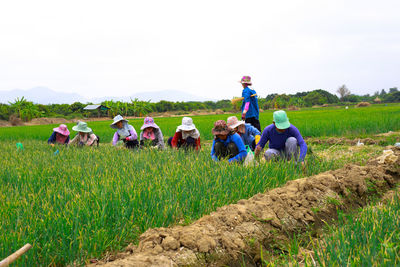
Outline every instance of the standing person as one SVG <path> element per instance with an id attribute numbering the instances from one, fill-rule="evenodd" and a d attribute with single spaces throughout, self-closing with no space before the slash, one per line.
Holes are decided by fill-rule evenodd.
<path id="1" fill-rule="evenodd" d="M 228 158 L 228 163 L 237 162 L 241 162 L 247 157 L 247 152 L 244 144 L 242 140 L 239 135 L 233 132 L 231 128 L 229 128 L 224 120 L 216 121 L 212 130 L 212 134 L 215 136 L 213 142 L 211 151 L 211 155 L 212 159 L 216 161 L 220 160 L 224 158 Z"/>
<path id="2" fill-rule="evenodd" d="M 178 126 L 176 131 L 173 137 L 168 138 L 168 145 L 172 147 L 177 149 L 182 148 L 186 149 L 193 148 L 198 151 L 201 147 L 200 142 L 200 134 L 199 132 L 193 123 L 193 122 L 192 118 L 188 117 L 183 117 L 182 120 L 182 125 Z"/>
<path id="3" fill-rule="evenodd" d="M 164 149 L 164 144 L 163 135 L 161 130 L 157 124 L 155 124 L 154 119 L 151 117 L 147 117 L 144 119 L 144 123 L 141 128 L 140 139 L 140 146 L 143 147 L 153 147 L 155 148 Z"/>
<path id="4" fill-rule="evenodd" d="M 297 161 L 298 155 L 298 145 L 300 148 L 300 155 L 298 160 L 304 165 L 304 159 L 306 155 L 307 151 L 307 146 L 302 136 L 299 131 L 294 125 L 290 124 L 289 120 L 285 111 L 281 110 L 273 112 L 273 123 L 266 127 L 263 132 L 260 141 L 257 146 L 255 150 L 255 156 L 258 156 L 259 154 L 269 140 L 269 148 L 264 155 L 265 159 L 269 161 L 275 158 L 283 158 L 289 160 L 293 158 Z"/>
<path id="5" fill-rule="evenodd" d="M 238 133 L 242 140 L 245 146 L 249 146 L 253 152 L 255 148 L 259 141 L 261 136 L 261 132 L 256 128 L 250 124 L 243 121 L 238 121 L 237 117 L 236 116 L 232 116 L 227 119 L 227 123 L 228 127 L 232 128 L 234 132 Z"/>
<path id="6" fill-rule="evenodd" d="M 113 120 L 114 120 L 110 127 L 117 130 L 114 135 L 113 138 L 112 143 L 115 147 L 116 146 L 118 142 L 124 143 L 126 148 L 131 148 L 129 149 L 137 148 L 139 147 L 139 143 L 137 140 L 137 134 L 133 126 L 129 124 L 128 125 L 128 120 L 124 119 L 121 115 L 117 115 Z"/>
<path id="7" fill-rule="evenodd" d="M 48 144 L 50 144 L 54 146 L 54 144 L 63 144 L 67 145 L 69 143 L 70 139 L 70 133 L 66 125 L 64 124 L 60 124 L 60 126 L 56 128 L 53 128 L 53 132 L 49 139 L 48 140 Z"/>
<path id="8" fill-rule="evenodd" d="M 243 76 L 240 82 L 241 83 L 243 87 L 242 96 L 244 98 L 242 104 L 241 108 L 242 114 L 241 118 L 247 123 L 249 123 L 259 130 L 261 133 L 261 128 L 259 120 L 259 112 L 258 99 L 256 93 L 257 92 L 248 86 L 252 85 L 251 78 L 250 76 Z"/>
<path id="9" fill-rule="evenodd" d="M 73 126 L 72 130 L 76 131 L 79 133 L 68 143 L 71 144 L 75 144 L 79 146 L 91 146 L 94 144 L 98 146 L 99 144 L 99 138 L 93 133 L 92 129 L 88 127 L 86 122 L 79 121 L 77 125 Z"/>

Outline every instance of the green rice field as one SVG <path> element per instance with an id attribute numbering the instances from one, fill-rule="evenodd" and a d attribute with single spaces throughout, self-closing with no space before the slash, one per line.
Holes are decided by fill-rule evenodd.
<path id="1" fill-rule="evenodd" d="M 310 136 L 314 137 L 327 136 L 340 136 L 344 135 L 361 137 L 370 134 L 387 132 L 394 129 L 400 129 L 400 104 L 391 104 L 389 105 L 374 105 L 369 107 L 361 108 L 350 107 L 346 110 L 344 107 L 332 108 L 308 109 L 296 111 L 287 111 L 290 122 L 300 130 L 303 136 Z M 38 126 L 32 126 L 6 127 L 0 128 L 0 140 L 10 141 L 33 140 L 47 140 L 50 136 L 53 128 L 59 125 L 40 125 Z M 200 132 L 203 140 L 212 140 L 211 130 L 215 121 L 221 119 L 226 120 L 228 116 L 236 115 L 239 119 L 241 114 L 227 114 L 223 115 L 205 115 L 193 117 L 193 120 Z M 109 127 L 112 120 L 107 121 L 89 122 L 88 126 L 92 128 L 95 133 L 100 136 L 102 142 L 110 142 L 115 130 Z M 180 125 L 182 117 L 168 117 L 164 118 L 155 118 L 155 122 L 161 127 L 164 137 L 173 136 L 177 126 Z M 273 111 L 266 111 L 260 114 L 260 120 L 262 128 L 272 123 L 272 115 Z M 139 135 L 144 119 L 131 119 L 130 124 L 134 126 Z M 71 131 L 73 123 L 67 125 Z"/>
<path id="2" fill-rule="evenodd" d="M 199 153 L 187 153 L 168 149 L 164 151 L 149 150 L 131 151 L 124 149 L 117 149 L 106 143 L 97 148 L 80 148 L 60 146 L 52 147 L 46 144 L 54 125 L 0 128 L 0 149 L 2 153 L 0 175 L 0 258 L 4 258 L 28 242 L 34 247 L 16 262 L 18 266 L 49 266 L 82 265 L 92 258 L 101 258 L 106 252 L 119 250 L 130 243 L 134 243 L 147 228 L 189 223 L 223 206 L 282 185 L 289 180 L 307 176 L 343 166 L 343 162 L 307 156 L 308 165 L 305 170 L 292 163 L 260 163 L 256 168 L 223 162 L 213 162 L 210 157 L 210 144 L 205 144 Z M 307 110 L 288 112 L 290 121 L 298 127 L 304 136 L 361 136 L 400 129 L 400 105 L 384 105 L 365 108 Z M 204 140 L 212 140 L 211 129 L 215 120 L 226 119 L 228 115 L 193 116 L 194 122 L 199 129 Z M 109 126 L 112 120 L 88 123 L 105 143 L 110 142 L 114 131 Z M 166 136 L 172 136 L 182 117 L 155 118 Z M 261 122 L 263 126 L 271 121 L 273 112 L 262 113 Z M 135 119 L 130 121 L 139 133 L 142 120 Z M 17 149 L 16 142 L 23 142 L 24 150 Z"/>

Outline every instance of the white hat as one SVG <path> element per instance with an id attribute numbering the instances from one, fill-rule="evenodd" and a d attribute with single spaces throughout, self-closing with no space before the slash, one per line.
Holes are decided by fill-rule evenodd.
<path id="1" fill-rule="evenodd" d="M 194 126 L 192 118 L 188 117 L 183 117 L 182 120 L 182 125 L 178 126 L 178 130 L 185 131 L 190 131 L 196 129 L 195 124 Z"/>
<path id="2" fill-rule="evenodd" d="M 241 125 L 243 125 L 246 123 L 243 121 L 238 121 L 237 117 L 236 116 L 232 116 L 227 119 L 227 123 L 228 127 L 229 127 L 233 129 Z"/>
<path id="3" fill-rule="evenodd" d="M 117 129 L 116 123 L 118 123 L 120 121 L 128 122 L 129 121 L 125 119 L 120 115 L 116 115 L 118 116 L 115 116 L 113 120 L 115 121 L 109 126 L 112 128 Z"/>

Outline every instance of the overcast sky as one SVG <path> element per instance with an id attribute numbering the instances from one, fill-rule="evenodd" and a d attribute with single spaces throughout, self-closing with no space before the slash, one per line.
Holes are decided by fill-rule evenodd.
<path id="1" fill-rule="evenodd" d="M 125 96 L 139 92 L 172 89 L 217 99 L 241 95 L 241 87 L 238 81 L 244 74 L 253 77 L 253 87 L 261 97 L 271 93 L 293 93 L 321 88 L 333 92 L 344 83 L 354 93 L 361 94 L 372 93 L 383 88 L 400 87 L 400 1 L 341 0 L 329 1 L 320 0 L 254 1 L 225 1 L 219 0 L 185 1 L 117 1 L 84 0 L 74 1 L 27 1 L 9 0 L 0 2 L 0 90 L 25 89 L 42 86 L 58 91 L 79 93 L 85 96 Z"/>

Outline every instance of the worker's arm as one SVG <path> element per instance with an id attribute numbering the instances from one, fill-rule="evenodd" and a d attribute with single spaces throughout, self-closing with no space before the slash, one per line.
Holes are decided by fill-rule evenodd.
<path id="1" fill-rule="evenodd" d="M 214 138 L 211 151 L 211 154 L 210 154 L 212 158 L 214 161 L 218 161 L 218 157 L 215 155 L 215 151 L 214 147 L 215 147 L 216 140 Z"/>
<path id="2" fill-rule="evenodd" d="M 265 128 L 263 132 L 262 133 L 260 140 L 256 146 L 255 151 L 255 153 L 254 153 L 256 157 L 260 154 L 261 150 L 265 147 L 266 143 L 269 141 L 269 137 L 268 128 Z"/>
<path id="3" fill-rule="evenodd" d="M 258 157 L 262 149 L 260 146 L 256 146 L 255 151 L 254 150 L 255 157 Z"/>
<path id="4" fill-rule="evenodd" d="M 233 98 L 231 101 L 232 104 L 235 104 L 236 102 L 244 100 L 244 97 L 240 97 L 236 98 Z M 257 94 L 254 94 L 249 97 L 252 97 L 257 96 Z"/>
<path id="5" fill-rule="evenodd" d="M 240 162 L 246 158 L 247 154 L 247 152 L 244 144 L 241 138 L 238 134 L 234 134 L 233 136 L 232 134 L 232 141 L 237 147 L 239 152 L 236 156 L 229 159 L 228 162 L 231 163 L 236 162 Z"/>

